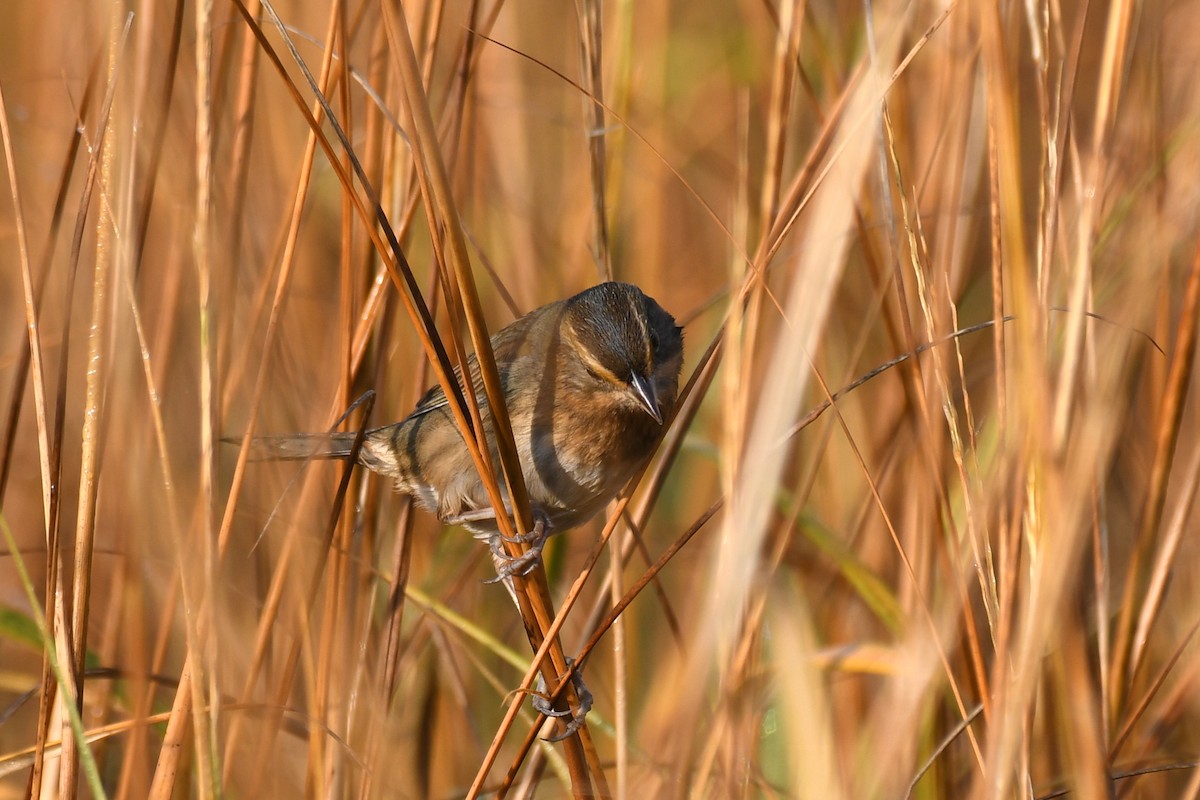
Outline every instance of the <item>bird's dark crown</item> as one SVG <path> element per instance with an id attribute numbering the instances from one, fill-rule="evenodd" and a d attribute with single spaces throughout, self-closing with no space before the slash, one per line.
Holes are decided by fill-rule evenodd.
<path id="1" fill-rule="evenodd" d="M 610 380 L 628 385 L 636 375 L 646 379 L 652 378 L 657 368 L 682 354 L 682 334 L 673 317 L 637 287 L 627 283 L 607 282 L 591 288 L 571 298 L 567 304 L 566 317 L 583 358 L 592 364 L 592 368 Z"/>

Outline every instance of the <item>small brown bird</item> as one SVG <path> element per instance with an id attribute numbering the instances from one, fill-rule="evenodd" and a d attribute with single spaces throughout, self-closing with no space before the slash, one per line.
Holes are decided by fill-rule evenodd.
<path id="1" fill-rule="evenodd" d="M 490 545 L 501 580 L 533 566 L 548 535 L 577 526 L 593 516 L 620 491 L 637 467 L 649 457 L 664 421 L 675 403 L 682 362 L 682 332 L 668 312 L 634 285 L 610 281 L 532 311 L 497 332 L 491 340 L 524 477 L 537 522 L 524 557 L 511 561 L 503 550 L 493 510 L 440 385 L 429 390 L 406 420 L 368 431 L 357 458 L 367 468 L 394 479 L 397 490 L 410 495 L 446 524 L 461 524 Z M 351 453 L 355 433 L 262 437 L 254 441 L 255 458 L 292 459 L 346 457 Z M 498 464 L 493 426 L 473 354 L 468 361 L 493 461 Z"/>
<path id="2" fill-rule="evenodd" d="M 409 494 L 446 524 L 461 524 L 489 544 L 498 573 L 516 602 L 511 577 L 536 565 L 547 536 L 586 522 L 617 494 L 650 454 L 676 401 L 682 361 L 682 331 L 668 312 L 634 285 L 610 281 L 532 311 L 496 333 L 491 340 L 525 482 L 536 519 L 535 529 L 523 539 L 530 548 L 516 560 L 506 555 L 491 504 L 440 385 L 429 390 L 406 420 L 368 431 L 356 458 L 365 467 L 394 479 L 397 490 Z M 294 459 L 346 457 L 352 452 L 355 433 L 261 437 L 252 442 L 255 458 Z M 543 715 L 573 717 L 552 741 L 568 737 L 582 725 L 592 698 L 574 672 L 579 707 L 572 711 L 556 711 L 543 698 L 534 697 L 534 705 Z M 474 354 L 467 360 L 493 462 L 498 464 L 494 429 Z"/>

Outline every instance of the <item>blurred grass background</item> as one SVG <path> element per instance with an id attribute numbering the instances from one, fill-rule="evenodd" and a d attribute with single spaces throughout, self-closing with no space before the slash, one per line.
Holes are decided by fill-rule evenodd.
<path id="1" fill-rule="evenodd" d="M 1198 513 L 1197 403 L 1190 388 L 1197 310 L 1200 119 L 1197 3 L 520 2 L 403 4 L 426 90 L 414 98 L 399 79 L 397 5 L 286 2 L 275 7 L 296 50 L 319 81 L 397 236 L 446 342 L 463 335 L 445 317 L 444 217 L 423 202 L 416 177 L 435 156 L 412 151 L 414 103 L 433 116 L 490 329 L 608 276 L 637 283 L 686 325 L 687 375 L 702 375 L 668 439 L 682 443 L 650 468 L 662 491 L 634 494 L 638 537 L 622 522 L 561 630 L 572 655 L 611 606 L 671 544 L 697 531 L 601 638 L 584 671 L 595 696 L 589 788 L 621 797 L 992 798 L 1200 797 Z M 0 207 L 0 501 L 7 538 L 0 556 L 0 797 L 73 796 L 459 797 L 479 789 L 540 798 L 579 795 L 583 785 L 559 746 L 521 747 L 534 716 L 496 732 L 530 655 L 519 616 L 490 575 L 487 550 L 356 470 L 337 515 L 338 464 L 245 464 L 220 436 L 325 429 L 367 388 L 378 392 L 370 423 L 399 420 L 433 381 L 423 347 L 352 195 L 370 204 L 327 120 L 319 124 L 340 167 L 319 147 L 290 85 L 314 114 L 314 95 L 269 13 L 249 3 L 282 73 L 235 4 L 47 2 L 7 8 L 0 57 L 6 188 Z M 553 540 L 546 555 L 552 596 L 559 603 L 595 544 L 602 520 Z M 870 379 L 812 422 L 810 412 L 871 369 L 933 341 L 938 344 Z M 59 695 L 86 659 L 78 743 Z M 67 684 L 48 671 L 40 608 Z"/>

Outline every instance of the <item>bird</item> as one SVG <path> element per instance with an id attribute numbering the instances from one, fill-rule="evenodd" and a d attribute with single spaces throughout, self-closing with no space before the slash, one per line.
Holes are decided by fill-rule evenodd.
<path id="1" fill-rule="evenodd" d="M 609 281 L 531 311 L 494 333 L 491 343 L 525 483 L 535 518 L 535 530 L 524 539 L 531 548 L 521 559 L 507 560 L 494 510 L 440 384 L 429 389 L 406 419 L 366 431 L 356 457 L 360 465 L 393 481 L 396 490 L 411 497 L 447 525 L 460 525 L 490 545 L 501 579 L 531 568 L 547 537 L 586 522 L 614 498 L 651 454 L 676 401 L 683 360 L 683 330 L 662 306 L 633 284 Z M 357 432 L 329 434 L 292 434 L 256 437 L 251 443 L 253 460 L 297 460 L 350 457 Z M 466 359 L 494 465 L 499 463 L 494 426 L 475 354 Z M 506 513 L 512 513 L 506 488 L 501 484 Z"/>
<path id="2" fill-rule="evenodd" d="M 397 491 L 409 495 L 446 525 L 461 525 L 489 545 L 498 577 L 516 603 L 512 577 L 537 567 L 547 537 L 584 524 L 614 498 L 652 454 L 676 403 L 683 360 L 683 331 L 669 312 L 634 284 L 606 281 L 565 299 L 539 307 L 502 328 L 490 339 L 535 524 L 532 531 L 515 539 L 529 545 L 521 556 L 509 557 L 486 490 L 440 385 L 430 388 L 404 420 L 365 431 L 360 447 L 354 448 L 357 432 L 260 436 L 251 441 L 252 459 L 295 460 L 354 457 L 361 466 L 392 480 Z M 475 354 L 466 360 L 493 464 L 499 463 L 493 419 L 484 392 Z M 591 695 L 577 679 L 578 709 L 558 712 L 535 696 L 535 708 L 546 715 L 574 717 L 552 742 L 572 734 L 581 724 L 591 704 Z M 512 512 L 506 486 L 501 482 L 505 514 Z M 456 378 L 462 386 L 462 369 L 455 369 Z"/>

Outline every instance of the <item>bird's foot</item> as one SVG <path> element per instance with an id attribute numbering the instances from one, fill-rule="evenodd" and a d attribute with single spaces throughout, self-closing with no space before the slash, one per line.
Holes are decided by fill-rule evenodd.
<path id="1" fill-rule="evenodd" d="M 526 575 L 537 565 L 546 541 L 554 533 L 552 524 L 546 513 L 535 506 L 533 510 L 534 525 L 530 532 L 509 537 L 495 531 L 481 532 L 476 528 L 475 537 L 486 540 L 497 567 L 497 577 L 484 583 L 496 583 L 510 578 L 514 575 Z M 471 510 L 442 520 L 450 525 L 490 522 L 494 528 L 497 513 L 491 508 Z M 529 544 L 528 550 L 515 557 L 509 555 L 503 545 L 507 543 Z"/>
<path id="2" fill-rule="evenodd" d="M 544 513 L 534 508 L 534 528 L 527 533 L 509 537 L 497 533 L 489 538 L 488 542 L 497 570 L 497 577 L 484 582 L 489 584 L 500 582 L 510 578 L 514 575 L 526 575 L 534 569 L 539 561 L 546 542 L 552 533 L 552 524 Z M 503 546 L 504 542 L 527 544 L 529 548 L 517 556 L 510 556 Z"/>
<path id="3" fill-rule="evenodd" d="M 531 703 L 536 711 L 545 716 L 558 719 L 571 718 L 564 721 L 564 730 L 555 736 L 544 738 L 549 742 L 558 742 L 570 737 L 582 727 L 593 704 L 593 696 L 584 683 L 580 671 L 572 671 L 570 679 L 577 695 L 578 705 L 575 709 L 555 709 L 546 695 L 546 686 L 544 677 L 539 674 L 537 694 L 532 697 Z M 567 657 L 568 668 L 573 664 L 573 659 Z"/>
<path id="4" fill-rule="evenodd" d="M 532 510 L 534 526 L 532 530 L 523 534 L 519 533 L 511 537 L 497 534 L 498 538 L 504 542 L 534 545 L 538 543 L 544 544 L 552 533 L 552 524 L 545 512 L 535 506 Z"/>

